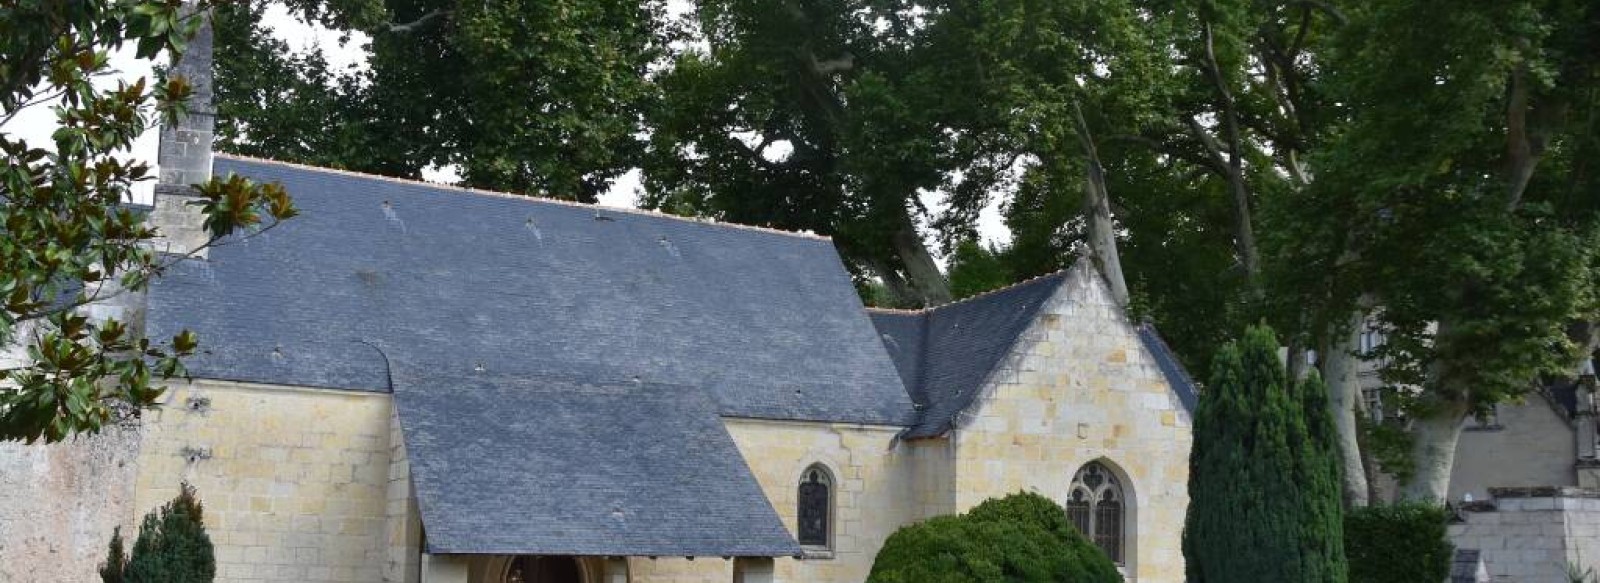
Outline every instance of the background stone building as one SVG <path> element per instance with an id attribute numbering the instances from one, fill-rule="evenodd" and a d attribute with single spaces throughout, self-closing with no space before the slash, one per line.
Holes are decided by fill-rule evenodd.
<path id="1" fill-rule="evenodd" d="M 925 312 L 864 309 L 830 241 L 813 236 L 402 181 L 210 153 L 209 43 L 203 32 L 179 67 L 200 82 L 192 115 L 163 134 L 162 183 L 151 214 L 170 253 L 188 253 L 201 238 L 187 186 L 216 173 L 284 184 L 304 214 L 270 231 L 226 242 L 174 267 L 142 295 L 100 308 L 139 321 L 153 338 L 194 329 L 206 351 L 189 362 L 191 381 L 176 384 L 140 424 L 53 447 L 0 446 L 0 581 L 90 580 L 112 530 L 175 496 L 180 481 L 197 486 L 218 553 L 219 581 L 577 582 L 861 582 L 885 538 L 900 526 L 1024 489 L 1061 501 L 1074 522 L 1121 565 L 1131 582 L 1176 583 L 1184 577 L 1180 548 L 1194 387 L 1153 329 L 1131 323 L 1088 264 Z"/>
<path id="2" fill-rule="evenodd" d="M 1576 380 L 1558 380 L 1533 389 L 1521 401 L 1498 404 L 1485 415 L 1464 420 L 1452 468 L 1448 502 L 1457 515 L 1448 532 L 1458 549 L 1481 561 L 1492 580 L 1525 583 L 1567 583 L 1569 568 L 1600 571 L 1600 461 L 1597 457 L 1595 379 L 1591 366 Z M 1378 362 L 1365 362 L 1361 376 L 1366 414 L 1375 422 L 1405 423 L 1384 407 L 1396 389 L 1387 386 L 1378 375 Z M 1394 477 L 1376 473 L 1372 482 L 1379 501 L 1393 501 L 1398 489 Z M 1363 335 L 1361 350 L 1370 351 L 1384 343 L 1382 333 L 1367 330 Z"/>

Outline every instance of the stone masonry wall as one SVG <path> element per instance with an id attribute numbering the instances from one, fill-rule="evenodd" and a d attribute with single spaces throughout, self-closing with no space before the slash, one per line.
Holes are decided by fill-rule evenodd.
<path id="1" fill-rule="evenodd" d="M 1188 457 L 1192 440 L 1191 420 L 1100 279 L 1081 265 L 1042 310 L 1042 315 L 1026 333 L 981 398 L 959 422 L 955 435 L 956 506 L 962 511 L 992 497 L 1029 489 L 1064 503 L 1072 477 L 1086 462 L 1101 460 L 1120 474 L 1132 503 L 1128 518 L 1127 567 L 1130 581 L 1142 583 L 1179 583 L 1185 579 L 1180 537 L 1187 504 Z"/>
<path id="2" fill-rule="evenodd" d="M 1578 486 L 1573 463 L 1577 460 L 1576 439 L 1573 426 L 1560 416 L 1546 398 L 1537 394 L 1525 396 L 1525 403 L 1499 405 L 1498 428 L 1486 430 L 1474 419 L 1466 419 L 1453 464 L 1448 496 L 1452 500 L 1461 500 L 1468 492 L 1477 500 L 1487 499 L 1490 487 Z"/>
<path id="3" fill-rule="evenodd" d="M 387 548 L 387 559 L 384 570 L 384 583 L 420 583 L 421 571 L 421 530 L 420 513 L 409 473 L 409 463 L 396 410 L 390 410 L 389 463 L 385 517 L 384 542 Z"/>
<path id="4" fill-rule="evenodd" d="M 279 581 L 310 582 L 382 582 L 389 555 L 386 524 L 390 471 L 392 405 L 388 395 L 253 385 L 215 381 L 198 381 L 169 390 L 166 407 L 145 419 L 145 439 L 139 455 L 135 506 L 142 511 L 170 501 L 182 480 L 194 485 L 206 510 L 206 523 L 217 553 L 219 583 Z"/>
<path id="5" fill-rule="evenodd" d="M 776 561 L 777 582 L 856 582 L 864 580 L 884 539 L 900 526 L 911 520 L 918 507 L 937 507 L 936 501 L 919 501 L 912 487 L 914 464 L 923 451 L 906 445 L 890 450 L 891 440 L 901 428 L 854 425 L 725 419 L 726 426 L 767 497 L 791 534 L 796 532 L 797 490 L 803 470 L 818 462 L 826 466 L 835 478 L 833 550 L 830 556 L 815 556 L 800 560 L 782 557 Z M 634 583 L 719 583 L 732 580 L 732 562 L 711 556 L 694 559 L 660 557 L 654 560 L 635 558 L 629 562 Z"/>
<path id="6" fill-rule="evenodd" d="M 1449 532 L 1453 543 L 1459 548 L 1480 550 L 1494 580 L 1519 583 L 1567 583 L 1566 570 L 1568 565 L 1600 570 L 1600 497 L 1596 492 L 1567 488 L 1538 488 L 1534 489 L 1507 489 L 1516 495 L 1496 497 L 1492 509 L 1484 509 L 1481 503 L 1478 510 L 1464 513 L 1464 522 L 1451 525 Z M 1539 494 L 1534 497 L 1520 497 L 1529 493 Z"/>
<path id="7" fill-rule="evenodd" d="M 97 436 L 83 437 L 54 445 L 0 443 L 0 581 L 14 583 L 98 581 L 96 566 L 103 561 L 114 527 L 121 526 L 125 535 L 131 536 L 134 528 L 133 486 L 140 435 L 136 428 L 113 428 Z"/>

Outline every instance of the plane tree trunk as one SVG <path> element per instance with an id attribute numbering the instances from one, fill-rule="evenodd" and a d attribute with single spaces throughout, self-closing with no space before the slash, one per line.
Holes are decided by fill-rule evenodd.
<path id="1" fill-rule="evenodd" d="M 1084 184 L 1084 211 L 1089 229 L 1089 247 L 1093 260 L 1108 283 L 1114 299 L 1118 305 L 1126 307 L 1129 303 L 1130 296 L 1120 261 L 1116 240 L 1114 222 L 1111 216 L 1109 196 L 1104 173 L 1093 138 L 1079 107 L 1075 102 L 1074 109 L 1077 132 L 1085 158 L 1087 174 Z"/>
<path id="2" fill-rule="evenodd" d="M 902 214 L 901 224 L 892 237 L 893 248 L 903 267 L 906 283 L 919 295 L 923 305 L 929 307 L 949 303 L 952 299 L 948 283 L 922 238 L 909 214 Z"/>
<path id="3" fill-rule="evenodd" d="M 1356 353 L 1359 348 L 1359 340 L 1364 319 L 1358 310 L 1353 313 L 1343 327 L 1337 329 L 1330 335 L 1327 347 L 1323 350 L 1324 358 L 1325 380 L 1328 390 L 1328 406 L 1335 425 L 1343 471 L 1343 491 L 1347 507 L 1363 507 L 1369 505 L 1369 486 L 1359 442 L 1359 426 L 1357 413 L 1360 402 L 1360 385 L 1359 381 L 1360 359 Z"/>

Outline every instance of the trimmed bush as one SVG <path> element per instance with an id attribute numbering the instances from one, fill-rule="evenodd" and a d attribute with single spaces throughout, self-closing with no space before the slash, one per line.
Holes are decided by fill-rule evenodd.
<path id="1" fill-rule="evenodd" d="M 1350 567 L 1350 583 L 1412 583 L 1420 581 L 1445 581 L 1449 575 L 1454 549 L 1447 536 L 1448 513 L 1442 506 L 1417 502 L 1352 509 L 1347 511 L 1345 522 L 1345 545 Z"/>
<path id="2" fill-rule="evenodd" d="M 1081 535 L 1066 518 L 1064 508 L 1038 494 L 1021 493 L 986 501 L 964 515 L 939 517 L 902 528 L 888 538 L 876 559 L 867 583 L 986 583 L 999 581 L 1022 583 L 1120 583 L 1123 579 L 1110 559 Z"/>
<path id="3" fill-rule="evenodd" d="M 1255 583 L 1259 582 L 1340 583 L 1347 581 L 1340 475 L 1332 420 L 1325 406 L 1326 390 L 1315 373 L 1299 383 L 1291 380 L 1277 354 L 1278 344 L 1270 328 L 1252 326 L 1242 340 L 1225 345 L 1215 358 L 1212 382 L 1202 394 L 1195 415 L 1189 479 L 1190 499 L 1182 541 L 1189 583 Z"/>
<path id="4" fill-rule="evenodd" d="M 103 583 L 210 583 L 214 578 L 216 569 L 213 545 L 204 530 L 203 507 L 195 495 L 195 488 L 183 483 L 177 497 L 157 511 L 153 511 L 145 516 L 131 551 L 124 561 L 120 529 L 115 530 L 106 563 L 99 568 Z"/>
<path id="5" fill-rule="evenodd" d="M 99 573 L 103 583 L 124 583 L 123 572 L 128 562 L 124 552 L 124 544 L 120 532 L 120 526 L 114 528 L 113 535 L 109 545 L 107 561 L 99 566 Z"/>

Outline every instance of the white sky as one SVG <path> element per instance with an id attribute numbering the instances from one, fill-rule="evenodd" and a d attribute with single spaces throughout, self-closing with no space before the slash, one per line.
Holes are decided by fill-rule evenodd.
<path id="1" fill-rule="evenodd" d="M 330 66 L 338 70 L 366 66 L 365 35 L 355 34 L 349 44 L 340 45 L 338 32 L 303 22 L 294 17 L 279 3 L 268 8 L 263 22 L 296 51 L 320 50 L 324 53 Z M 0 128 L 4 133 L 22 137 L 32 143 L 46 145 L 56 126 L 54 114 L 47 106 L 37 106 L 23 112 Z M 615 207 L 633 207 L 642 191 L 640 170 L 635 169 L 620 177 L 608 192 L 600 196 L 600 204 Z M 125 50 L 113 55 L 111 62 L 118 74 L 100 81 L 108 86 L 114 85 L 117 79 L 132 79 L 151 74 L 151 62 L 134 58 L 131 43 Z M 993 242 L 1008 242 L 1011 234 L 1004 225 L 997 200 L 980 214 L 978 229 L 983 240 Z M 155 168 L 158 131 L 152 130 L 137 140 L 129 157 L 146 161 Z M 460 178 L 454 167 L 425 169 L 424 177 L 431 181 L 452 182 Z M 923 204 L 936 213 L 944 206 L 942 193 L 926 193 L 921 196 Z M 135 201 L 148 203 L 153 184 L 147 182 L 135 187 Z M 688 0 L 671 0 L 671 10 L 679 14 L 687 9 Z"/>

